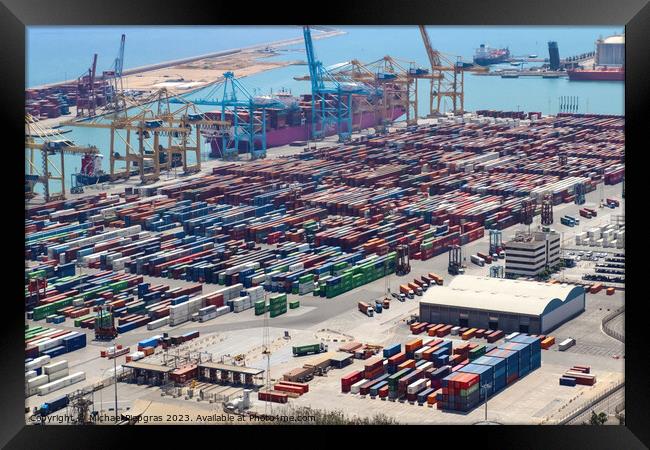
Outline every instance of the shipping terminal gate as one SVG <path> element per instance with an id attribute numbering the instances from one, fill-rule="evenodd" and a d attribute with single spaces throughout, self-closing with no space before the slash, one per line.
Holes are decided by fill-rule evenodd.
<path id="1" fill-rule="evenodd" d="M 465 275 L 454 277 L 447 287 L 438 287 L 425 293 L 420 303 L 420 321 L 431 323 L 444 323 L 462 327 L 482 328 L 492 330 L 502 330 L 506 333 L 517 332 L 535 334 L 545 334 L 585 311 L 585 291 L 581 286 L 524 281 L 496 278 Z"/>

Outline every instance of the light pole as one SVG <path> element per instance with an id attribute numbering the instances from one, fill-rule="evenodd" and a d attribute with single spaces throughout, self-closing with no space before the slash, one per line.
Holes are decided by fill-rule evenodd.
<path id="1" fill-rule="evenodd" d="M 100 389 L 100 413 L 103 409 L 103 389 L 104 388 Z M 111 368 L 107 368 L 102 371 L 102 382 L 103 384 L 104 374 L 107 373 L 105 372 Z"/>
<path id="2" fill-rule="evenodd" d="M 487 390 L 492 387 L 492 384 L 490 383 L 484 383 L 481 387 L 483 390 L 484 388 L 485 404 L 485 420 L 487 423 L 487 413 L 488 399 Z"/>
<path id="3" fill-rule="evenodd" d="M 117 384 L 117 373 L 116 366 L 117 356 L 115 355 L 113 359 L 114 363 L 114 382 L 115 404 L 115 424 L 117 424 L 118 420 L 118 405 Z M 117 350 L 117 347 L 115 347 L 115 350 Z"/>

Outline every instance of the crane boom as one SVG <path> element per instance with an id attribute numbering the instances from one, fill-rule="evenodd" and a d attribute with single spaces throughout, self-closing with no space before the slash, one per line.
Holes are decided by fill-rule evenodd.
<path id="1" fill-rule="evenodd" d="M 419 25 L 419 27 L 421 34 L 427 53 L 430 62 L 432 73 L 435 69 L 435 68 L 440 66 L 440 55 L 438 51 L 434 49 L 432 45 L 427 31 L 424 25 Z"/>
<path id="2" fill-rule="evenodd" d="M 119 48 L 118 58 L 116 59 L 115 76 L 120 77 L 122 76 L 123 64 L 124 59 L 125 39 L 125 34 L 122 34 L 121 37 L 120 50 Z"/>

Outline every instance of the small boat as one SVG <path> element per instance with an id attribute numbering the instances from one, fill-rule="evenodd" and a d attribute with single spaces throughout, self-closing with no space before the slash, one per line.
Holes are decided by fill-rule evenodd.
<path id="1" fill-rule="evenodd" d="M 528 58 L 536 58 L 539 56 L 536 54 L 530 54 L 529 53 Z"/>
<path id="2" fill-rule="evenodd" d="M 505 72 L 501 74 L 501 78 L 519 78 L 519 74 L 514 72 Z"/>
<path id="3" fill-rule="evenodd" d="M 542 78 L 551 79 L 555 79 L 559 78 L 559 74 L 555 73 L 544 73 L 542 76 Z"/>

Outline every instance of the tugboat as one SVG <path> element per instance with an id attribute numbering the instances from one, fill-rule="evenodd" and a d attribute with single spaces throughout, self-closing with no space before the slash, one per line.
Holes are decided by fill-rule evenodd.
<path id="1" fill-rule="evenodd" d="M 486 66 L 494 64 L 498 64 L 503 63 L 508 61 L 510 57 L 510 53 L 508 48 L 502 49 L 490 49 L 486 44 L 481 44 L 479 48 L 477 49 L 473 58 L 474 63 L 482 66 Z"/>

